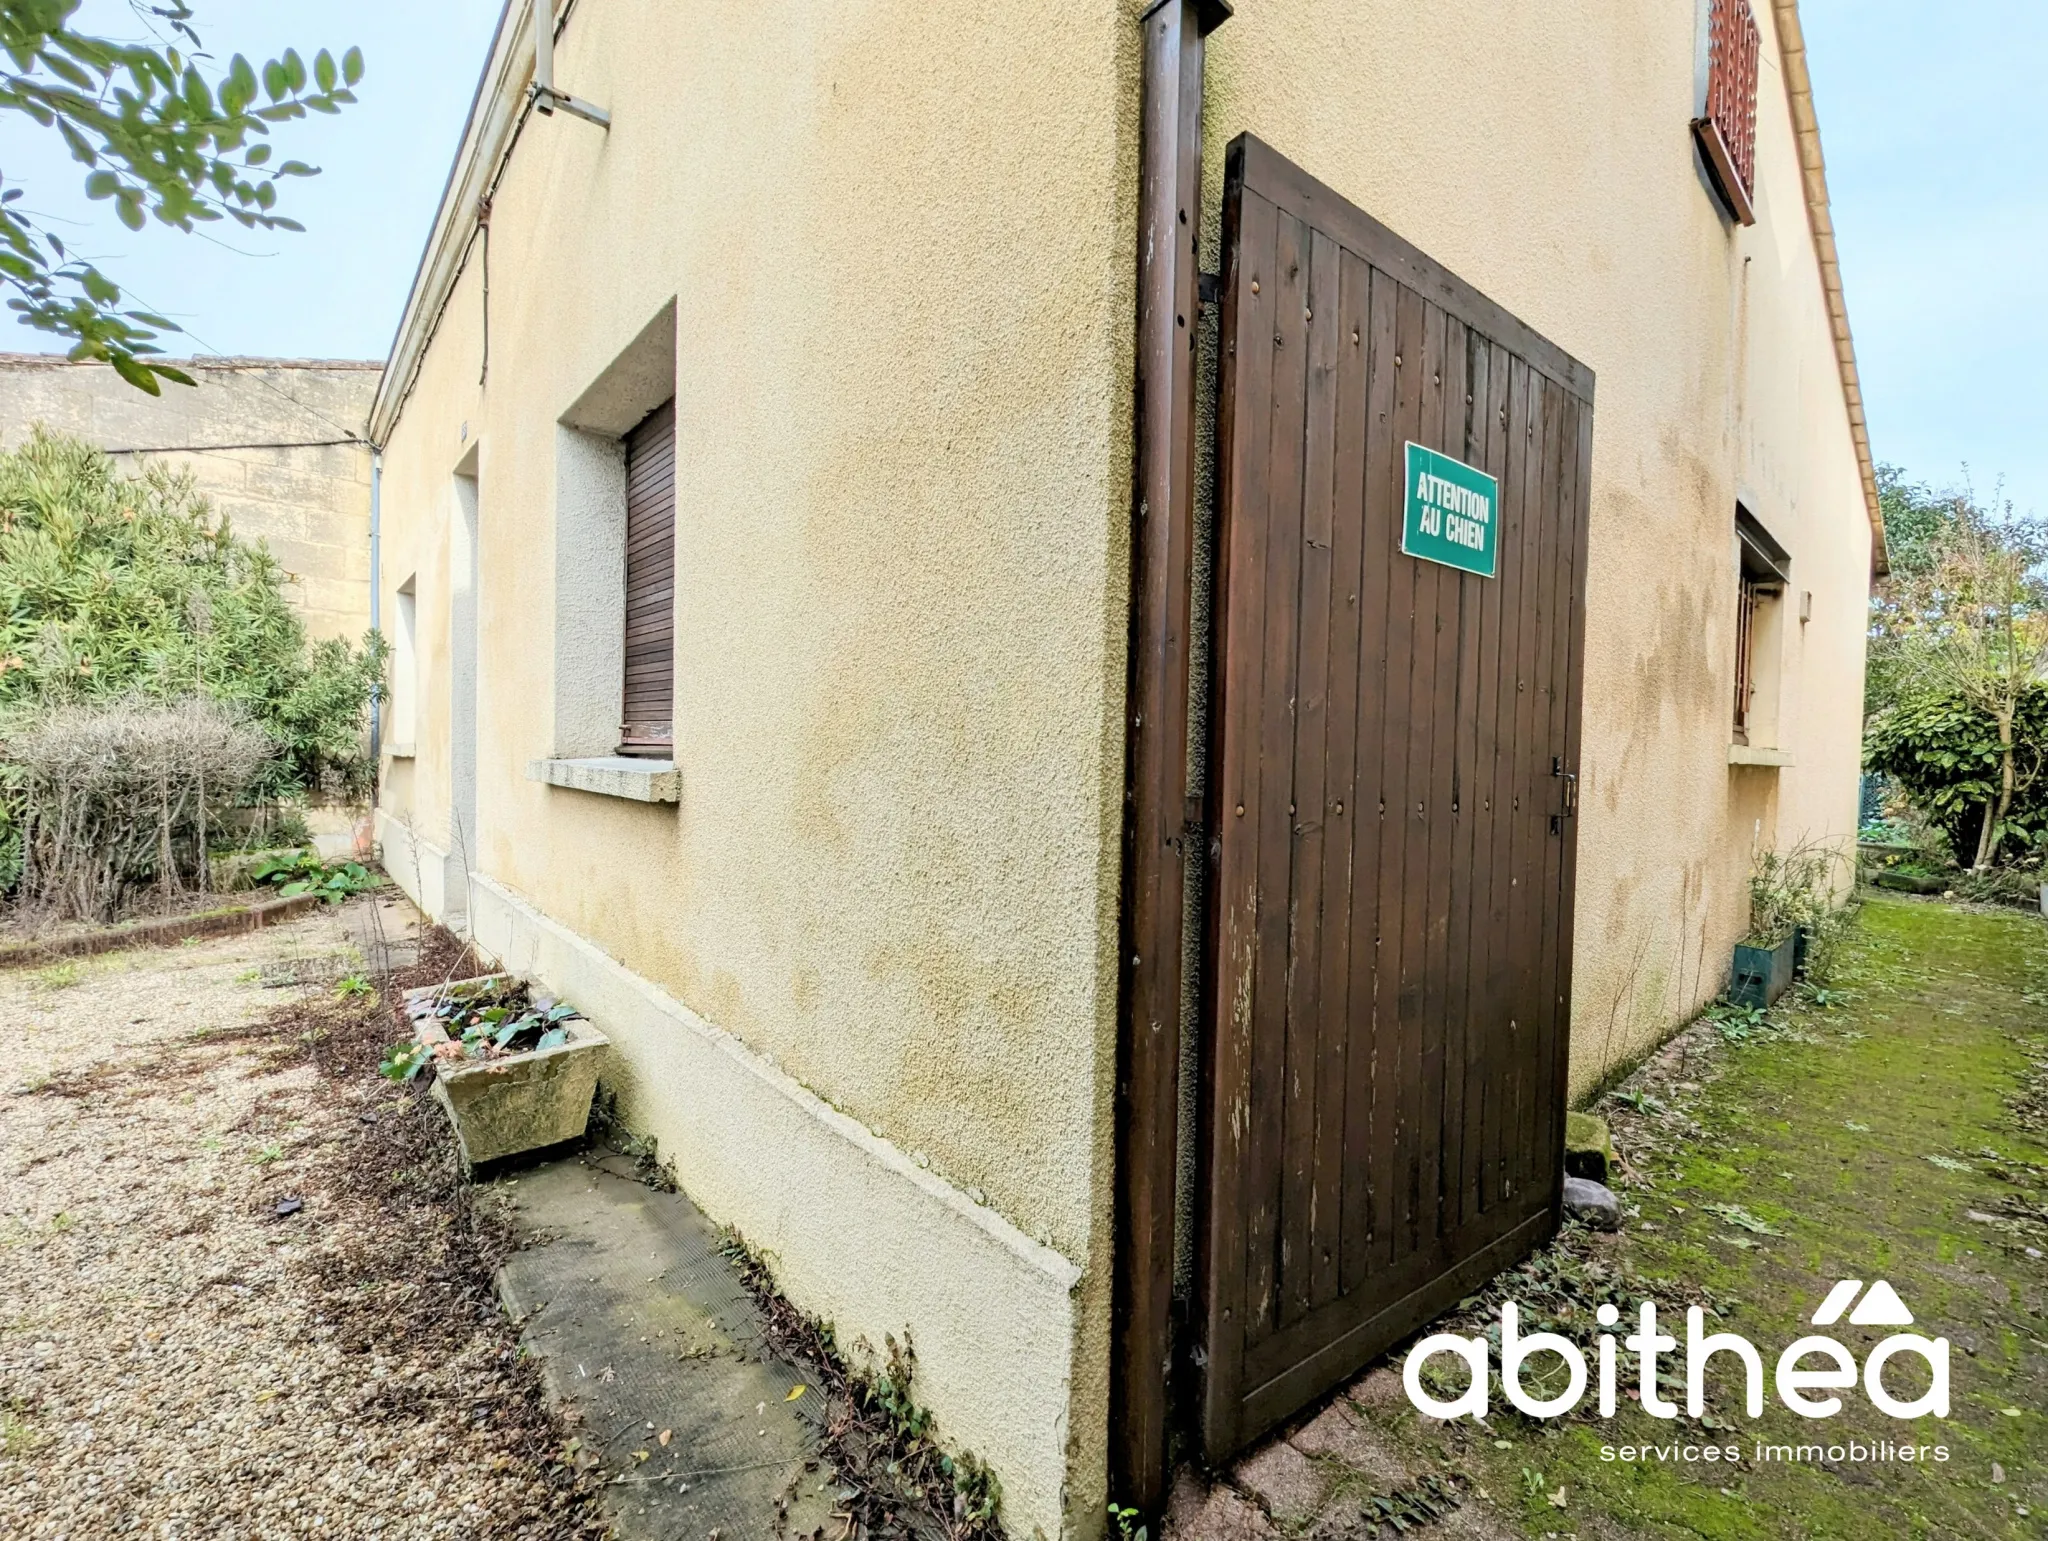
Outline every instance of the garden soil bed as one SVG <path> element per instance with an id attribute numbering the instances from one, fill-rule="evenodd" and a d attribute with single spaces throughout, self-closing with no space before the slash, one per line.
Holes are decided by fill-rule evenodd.
<path id="1" fill-rule="evenodd" d="M 107 1536 L 514 1538 L 561 1541 L 601 1534 L 602 1522 L 490 1288 L 510 1238 L 505 1214 L 461 1180 L 441 1110 L 417 1089 L 394 1090 L 373 1074 L 380 1049 L 402 1032 L 355 969 L 346 913 L 326 908 L 274 928 L 0 974 L 0 1007 L 17 1026 L 17 1044 L 0 1079 L 0 1534 L 26 1541 Z M 401 988 L 477 970 L 443 935 L 428 933 L 415 964 L 381 983 L 385 1002 Z"/>
<path id="2" fill-rule="evenodd" d="M 302 894 L 287 898 L 248 895 L 188 894 L 159 911 L 107 924 L 63 923 L 33 927 L 12 926 L 0 929 L 0 969 L 42 965 L 65 958 L 90 956 L 138 947 L 173 945 L 192 939 L 257 930 L 303 915 L 321 901 L 319 894 Z"/>

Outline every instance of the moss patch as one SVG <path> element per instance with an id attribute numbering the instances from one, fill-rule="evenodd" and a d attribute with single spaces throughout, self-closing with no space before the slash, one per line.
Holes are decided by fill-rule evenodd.
<path id="1" fill-rule="evenodd" d="M 1590 1388 L 1578 1419 L 1524 1420 L 1496 1394 L 1490 1427 L 1435 1424 L 1382 1399 L 1359 1410 L 1422 1464 L 1446 1464 L 1531 1535 L 1757 1538 L 2040 1536 L 2048 1505 L 2048 1161 L 2040 1081 L 2048 1061 L 2048 931 L 2037 918 L 1909 899 L 1870 897 L 1829 990 L 1757 1018 L 1697 1023 L 1602 1102 L 1618 1146 L 1615 1186 L 1634 1213 L 1623 1235 L 1604 1239 L 1570 1227 L 1547 1252 L 1500 1282 L 1499 1292 L 1584 1343 L 1599 1300 L 1657 1299 L 1662 1330 L 1684 1338 L 1683 1305 L 1709 1306 L 1709 1329 L 1741 1333 L 1764 1355 L 1765 1416 L 1744 1416 L 1739 1368 L 1724 1354 L 1709 1375 L 1706 1419 L 1656 1420 L 1627 1400 L 1613 1419 L 1597 1420 Z M 1875 1411 L 1858 1387 L 1835 1418 L 1802 1420 L 1782 1406 L 1770 1378 L 1779 1352 L 1799 1336 L 1836 1280 L 1884 1278 L 1898 1290 L 1923 1334 L 1951 1341 L 1951 1416 L 1900 1422 Z M 1759 1460 L 1758 1445 L 1845 1445 L 1944 1446 L 1948 1460 Z M 1623 1445 L 1735 1447 L 1734 1461 L 1617 1460 L 1605 1455 Z M 1826 1330 L 1862 1359 L 1890 1331 L 1842 1323 Z M 1886 1372 L 1894 1396 L 1923 1390 L 1910 1357 Z M 1633 1384 L 1634 1355 L 1623 1356 L 1621 1385 Z"/>

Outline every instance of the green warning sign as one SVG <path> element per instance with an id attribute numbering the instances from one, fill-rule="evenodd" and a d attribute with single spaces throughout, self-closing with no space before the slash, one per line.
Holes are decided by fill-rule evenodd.
<path id="1" fill-rule="evenodd" d="M 1410 441 L 1406 444 L 1406 487 L 1401 548 L 1404 553 L 1489 578 L 1497 574 L 1498 483 L 1491 475 Z"/>

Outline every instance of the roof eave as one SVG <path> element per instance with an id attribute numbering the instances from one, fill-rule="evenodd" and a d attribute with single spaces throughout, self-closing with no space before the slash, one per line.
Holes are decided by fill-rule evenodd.
<path id="1" fill-rule="evenodd" d="M 1780 55 L 1804 186 L 1806 208 L 1827 308 L 1852 440 L 1857 454 L 1872 536 L 1872 574 L 1880 577 L 1889 572 L 1888 552 L 1852 334 L 1847 316 L 1821 146 L 1797 0 L 1772 0 Z"/>
<path id="2" fill-rule="evenodd" d="M 476 223 L 477 207 L 523 111 L 533 58 L 525 43 L 529 10 L 523 0 L 505 0 L 490 50 L 477 83 L 459 144 L 394 337 L 369 419 L 371 441 L 384 446 L 399 417 L 448 295 L 459 277 Z"/>

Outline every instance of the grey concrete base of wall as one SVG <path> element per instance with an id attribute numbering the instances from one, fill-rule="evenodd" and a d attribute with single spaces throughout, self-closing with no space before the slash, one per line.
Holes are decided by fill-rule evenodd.
<path id="1" fill-rule="evenodd" d="M 930 1172 L 647 980 L 489 878 L 472 874 L 468 884 L 469 930 L 478 948 L 576 1006 L 611 1039 L 608 1075 L 629 1124 L 654 1136 L 684 1191 L 713 1220 L 732 1226 L 768 1259 L 782 1292 L 802 1310 L 832 1324 L 843 1350 L 879 1357 L 885 1336 L 909 1334 L 916 1353 L 915 1399 L 933 1413 L 943 1442 L 989 1462 L 1003 1483 L 1005 1525 L 1018 1537 L 1062 1535 L 1079 1267 Z M 406 824 L 379 814 L 386 869 L 430 915 L 443 916 L 417 875 L 442 872 L 445 854 L 415 842 Z"/>

